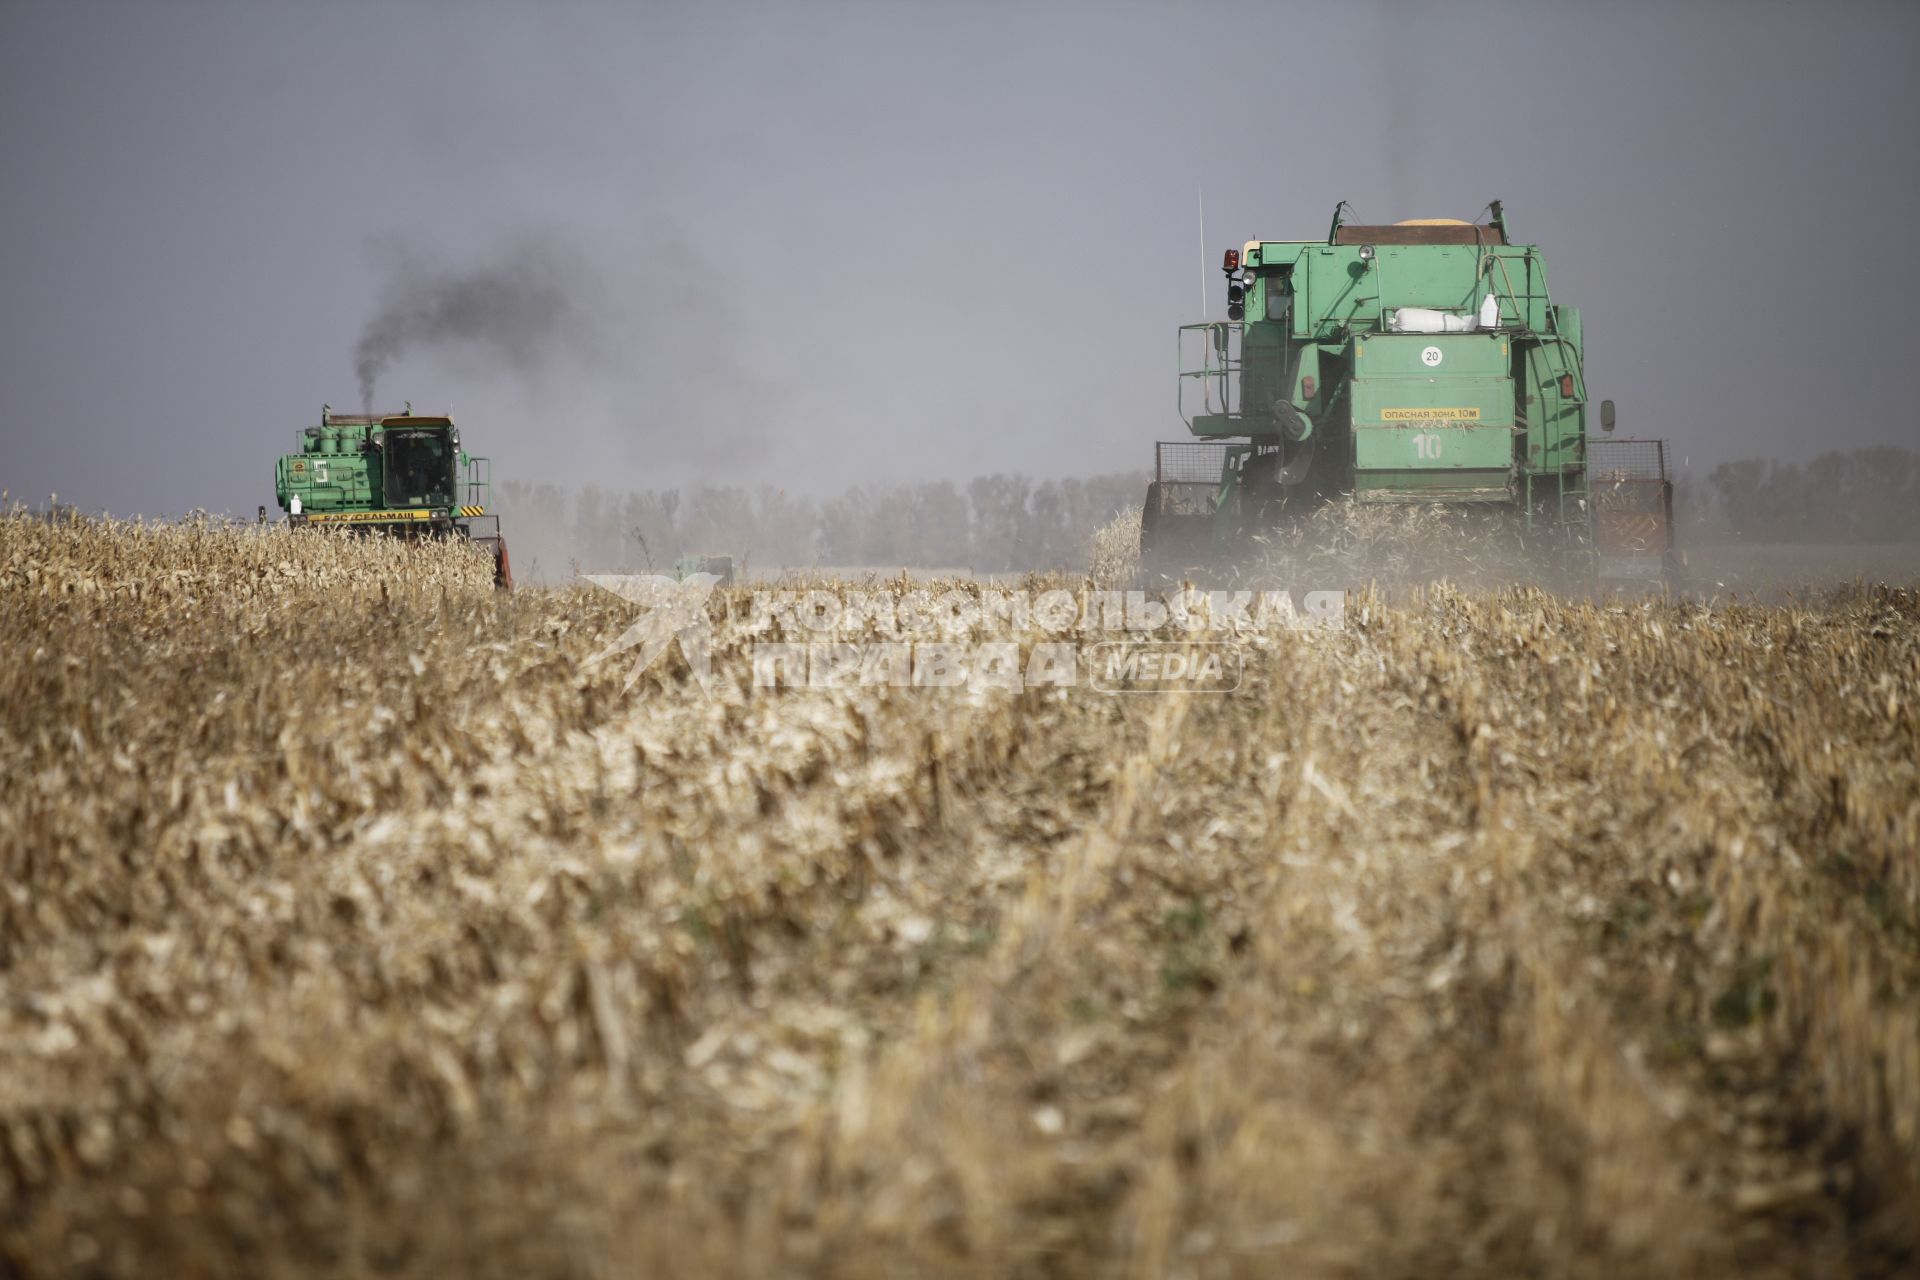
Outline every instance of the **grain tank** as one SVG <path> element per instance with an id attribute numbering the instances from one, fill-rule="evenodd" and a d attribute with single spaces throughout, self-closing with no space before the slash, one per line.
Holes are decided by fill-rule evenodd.
<path id="1" fill-rule="evenodd" d="M 1225 254 L 1229 319 L 1181 327 L 1180 413 L 1194 440 L 1161 443 L 1143 515 L 1142 551 L 1161 564 L 1233 551 L 1250 537 L 1338 496 L 1365 503 L 1473 504 L 1506 513 L 1528 544 L 1557 556 L 1590 557 L 1598 537 L 1602 571 L 1661 572 L 1670 549 L 1670 496 L 1661 441 L 1589 441 L 1581 316 L 1550 296 L 1545 262 L 1537 246 L 1511 243 L 1501 204 L 1495 201 L 1486 222 L 1430 220 L 1378 225 L 1350 224 L 1343 201 L 1324 241 L 1251 241 Z M 1614 428 L 1611 401 L 1599 405 L 1602 430 Z"/>

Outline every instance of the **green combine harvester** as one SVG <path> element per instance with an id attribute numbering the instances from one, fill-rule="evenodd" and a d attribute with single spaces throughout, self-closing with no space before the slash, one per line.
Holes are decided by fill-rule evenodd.
<path id="1" fill-rule="evenodd" d="M 1671 492 L 1663 440 L 1590 440 L 1580 316 L 1549 296 L 1545 264 L 1537 247 L 1510 243 L 1500 201 L 1485 224 L 1433 219 L 1384 225 L 1351 225 L 1342 201 L 1324 241 L 1252 241 L 1225 254 L 1229 319 L 1180 328 L 1180 415 L 1196 440 L 1160 443 L 1143 513 L 1141 550 L 1148 565 L 1166 571 L 1233 558 L 1261 535 L 1340 497 L 1361 503 L 1468 504 L 1497 513 L 1541 561 L 1613 577 L 1665 578 L 1672 571 Z M 1600 403 L 1600 425 L 1609 434 L 1615 425 L 1612 401 Z"/>
<path id="2" fill-rule="evenodd" d="M 463 452 L 457 427 L 449 416 L 414 416 L 410 403 L 402 414 L 337 414 L 323 404 L 320 425 L 303 429 L 298 452 L 281 456 L 276 466 L 276 496 L 292 527 L 337 525 L 407 537 L 459 537 L 470 541 L 492 558 L 496 585 L 510 589 L 512 580 L 508 549 L 496 514 L 489 513 L 490 459 Z"/>

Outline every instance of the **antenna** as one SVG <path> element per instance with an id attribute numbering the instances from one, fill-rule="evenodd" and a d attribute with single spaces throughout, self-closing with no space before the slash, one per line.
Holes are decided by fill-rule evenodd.
<path id="1" fill-rule="evenodd" d="M 1201 314 L 1203 323 L 1207 320 L 1207 262 L 1205 238 L 1204 209 L 1204 197 L 1203 186 L 1197 184 L 1199 224 Z"/>

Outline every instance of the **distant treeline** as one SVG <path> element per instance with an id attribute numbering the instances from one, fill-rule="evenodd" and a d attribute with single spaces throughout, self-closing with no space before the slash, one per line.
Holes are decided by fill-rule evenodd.
<path id="1" fill-rule="evenodd" d="M 791 495 L 775 487 L 707 486 L 629 493 L 506 482 L 497 495 L 518 570 L 555 579 L 580 571 L 667 571 L 684 554 L 729 554 L 758 569 L 856 566 L 961 568 L 989 572 L 1084 568 L 1093 532 L 1124 508 L 1140 504 L 1148 477 L 1142 473 L 1118 473 L 1079 479 L 1038 481 L 1017 475 L 989 475 L 969 481 L 859 486 L 829 498 Z M 1920 542 L 1920 453 L 1890 445 L 1821 454 L 1803 464 L 1751 459 L 1720 464 L 1703 480 L 1681 476 L 1676 485 L 1676 518 L 1692 535 L 1772 542 Z"/>
<path id="2" fill-rule="evenodd" d="M 779 488 L 709 486 L 619 494 L 591 486 L 579 491 L 507 481 L 497 495 L 517 569 L 555 580 L 573 572 L 669 570 L 683 554 L 730 554 L 757 570 L 848 566 L 961 568 L 992 572 L 1085 567 L 1092 534 L 1119 511 L 1142 501 L 1148 476 L 1124 472 L 1081 479 L 1035 481 L 1024 476 L 990 475 L 969 481 L 861 486 L 827 498 L 790 495 Z"/>
<path id="3" fill-rule="evenodd" d="M 1751 541 L 1873 543 L 1920 541 L 1920 453 L 1893 446 L 1880 446 L 1844 452 L 1828 452 L 1802 464 L 1750 459 L 1720 464 L 1709 475 L 1704 489 L 1689 483 L 1676 491 L 1676 519 L 1710 533 L 1722 533 Z"/>

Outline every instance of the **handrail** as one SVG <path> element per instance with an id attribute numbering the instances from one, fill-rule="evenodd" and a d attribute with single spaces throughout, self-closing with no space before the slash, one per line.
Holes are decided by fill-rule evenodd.
<path id="1" fill-rule="evenodd" d="M 487 506 L 490 502 L 491 464 L 490 456 L 467 455 L 467 473 L 463 480 L 467 490 L 467 504 Z"/>
<path id="2" fill-rule="evenodd" d="M 1194 419 L 1186 412 L 1184 390 L 1186 379 L 1198 379 L 1201 383 L 1206 415 L 1233 418 L 1236 414 L 1231 405 L 1233 380 L 1242 371 L 1243 359 L 1234 352 L 1236 332 L 1244 339 L 1245 321 L 1208 321 L 1178 326 L 1176 334 L 1177 352 L 1176 413 L 1191 431 Z M 1201 367 L 1194 369 L 1185 368 L 1185 334 L 1191 331 L 1202 333 Z M 1220 408 L 1215 415 L 1213 379 L 1219 379 Z M 1216 351 L 1221 359 L 1219 364 L 1213 363 Z"/>

